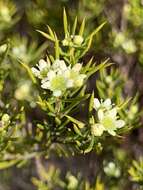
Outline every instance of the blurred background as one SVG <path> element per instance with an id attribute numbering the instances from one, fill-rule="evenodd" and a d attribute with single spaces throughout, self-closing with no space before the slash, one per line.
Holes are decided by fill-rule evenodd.
<path id="1" fill-rule="evenodd" d="M 98 26 L 105 21 L 107 22 L 103 29 L 96 36 L 91 49 L 82 61 L 85 63 L 88 59 L 94 55 L 96 62 L 99 63 L 106 58 L 110 58 L 111 62 L 115 63 L 114 69 L 106 71 L 97 76 L 92 77 L 89 84 L 89 89 L 96 85 L 96 80 L 98 76 L 97 88 L 101 85 L 100 81 L 105 82 L 102 86 L 103 92 L 98 92 L 101 98 L 109 97 L 116 100 L 118 96 L 137 97 L 133 106 L 128 112 L 132 120 L 136 121 L 135 115 L 142 109 L 143 101 L 143 13 L 143 0 L 53 0 L 0 0 L 0 54 L 2 59 L 4 49 L 8 46 L 10 52 L 14 57 L 20 59 L 31 67 L 37 63 L 40 58 L 44 58 L 47 52 L 52 50 L 52 44 L 39 34 L 36 30 L 47 31 L 47 24 L 57 32 L 59 38 L 63 39 L 63 20 L 62 22 L 63 7 L 66 8 L 70 22 L 73 22 L 77 14 L 79 25 L 85 17 L 86 21 L 85 36 Z M 128 161 L 128 154 L 133 160 L 143 154 L 143 128 L 138 129 L 138 126 L 120 142 L 117 142 L 117 146 L 120 147 L 117 151 L 110 149 L 100 155 L 100 159 L 95 153 L 91 153 L 85 156 L 76 156 L 65 159 L 59 157 L 58 160 L 54 154 L 48 161 L 43 161 L 44 167 L 54 166 L 61 168 L 63 177 L 68 170 L 75 175 L 80 172 L 86 178 L 93 182 L 97 174 L 100 170 L 100 163 L 103 162 L 103 154 L 106 154 L 107 160 L 113 160 L 110 158 L 115 158 L 122 166 L 125 165 L 124 160 Z M 1 62 L 0 78 L 5 76 L 7 82 L 5 87 L 2 79 L 0 83 L 1 101 L 5 98 L 5 102 L 9 101 L 14 105 L 27 107 L 26 113 L 27 117 L 27 122 L 31 122 L 33 118 L 39 118 L 43 117 L 41 112 L 37 111 L 36 105 L 34 100 L 38 93 L 31 88 L 31 82 L 25 70 L 21 69 L 21 65 L 16 60 L 9 57 Z M 35 165 L 35 160 L 31 160 L 34 161 L 29 163 L 22 168 L 16 168 L 8 169 L 4 171 L 0 171 L 0 190 L 31 190 L 36 189 L 32 182 L 31 178 L 38 175 Z M 124 181 L 127 176 L 122 170 L 122 178 L 116 180 L 115 185 L 124 184 L 121 189 L 137 189 L 132 184 Z M 4 75 L 7 70 L 11 73 L 8 77 Z M 142 118 L 139 125 L 142 126 Z M 106 177 L 109 179 L 110 175 Z M 117 189 L 115 187 L 111 189 Z"/>

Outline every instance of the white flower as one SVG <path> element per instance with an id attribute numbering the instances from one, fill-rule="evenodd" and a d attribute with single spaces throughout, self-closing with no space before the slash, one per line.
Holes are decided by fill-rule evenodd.
<path id="1" fill-rule="evenodd" d="M 112 107 L 111 100 L 110 98 L 109 100 L 109 98 L 104 101 L 104 103 L 101 99 L 101 103 L 97 98 L 94 98 L 94 109 L 97 110 L 101 108 L 109 110 L 107 109 L 110 109 Z"/>
<path id="2" fill-rule="evenodd" d="M 27 52 L 27 48 L 25 44 L 22 43 L 18 45 L 13 47 L 12 50 L 12 52 L 14 56 L 26 61 L 27 61 L 29 56 L 28 56 Z"/>
<path id="3" fill-rule="evenodd" d="M 84 74 L 80 74 L 80 69 L 81 71 L 82 65 L 78 63 L 74 65 L 73 68 L 69 68 L 65 73 L 65 75 L 67 79 L 67 87 L 70 88 L 74 88 L 82 86 L 83 83 L 85 78 L 86 78 L 86 75 Z"/>
<path id="4" fill-rule="evenodd" d="M 115 131 L 120 128 L 122 128 L 125 124 L 125 122 L 124 121 L 120 119 L 118 121 L 117 116 L 117 111 L 116 107 L 114 108 L 113 108 L 110 110 L 105 111 L 105 113 L 101 108 L 98 112 L 98 116 L 100 127 L 101 129 L 101 125 L 104 129 L 104 131 L 106 131 L 110 134 L 114 136 L 116 135 L 116 132 Z"/>
<path id="5" fill-rule="evenodd" d="M 41 87 L 44 89 L 48 89 L 53 92 L 53 95 L 57 97 L 62 95 L 67 89 L 74 88 L 82 86 L 83 83 L 85 78 L 86 78 L 86 75 L 80 73 L 82 66 L 80 63 L 75 64 L 73 67 L 71 65 L 67 66 L 64 60 L 60 60 L 58 59 L 54 61 L 53 64 L 47 63 L 46 61 L 42 60 L 40 60 L 38 66 L 37 64 L 37 68 L 33 67 L 32 70 L 35 76 L 41 79 Z"/>
<path id="6" fill-rule="evenodd" d="M 31 88 L 30 84 L 26 81 L 26 82 L 22 84 L 19 88 L 16 89 L 15 94 L 14 94 L 16 99 L 21 100 L 29 99 L 30 93 L 30 88 Z"/>
<path id="7" fill-rule="evenodd" d="M 34 67 L 32 67 L 31 70 L 34 75 L 39 78 L 40 78 L 40 71 Z"/>
<path id="8" fill-rule="evenodd" d="M 51 66 L 49 65 L 48 65 L 46 61 L 42 59 L 39 61 L 39 65 L 37 65 L 40 71 L 44 70 L 46 68 Z"/>
<path id="9" fill-rule="evenodd" d="M 67 82 L 65 77 L 63 76 L 65 75 L 60 75 L 53 71 L 49 71 L 46 78 L 43 81 L 42 79 L 42 84 L 41 86 L 42 88 L 51 90 L 53 93 L 53 95 L 57 97 L 62 95 L 62 94 L 66 89 L 66 82 Z"/>
<path id="10" fill-rule="evenodd" d="M 105 171 L 106 175 L 113 177 L 117 177 L 116 178 L 120 177 L 121 173 L 120 168 L 117 167 L 114 162 L 109 162 L 104 168 L 104 173 Z"/>
<path id="11" fill-rule="evenodd" d="M 122 48 L 127 52 L 125 53 L 131 54 L 129 53 L 133 53 L 137 51 L 137 48 L 134 40 L 130 39 L 126 40 L 122 45 Z"/>
<path id="12" fill-rule="evenodd" d="M 114 136 L 116 135 L 116 130 L 124 126 L 125 124 L 124 120 L 118 119 L 117 112 L 117 107 L 113 107 L 113 106 L 110 99 L 109 98 L 104 101 L 102 99 L 101 102 L 96 98 L 94 98 L 94 108 L 97 112 L 97 115 L 98 119 L 97 123 L 93 124 L 91 127 L 91 133 L 96 136 L 100 136 L 102 135 L 104 131 L 106 131 L 110 134 Z"/>
<path id="13" fill-rule="evenodd" d="M 49 69 L 50 69 L 50 63 L 45 61 L 45 60 L 42 59 L 38 62 L 40 63 L 36 65 L 37 67 L 38 68 L 32 67 L 31 69 L 34 75 L 39 78 L 42 79 L 46 77 Z"/>
<path id="14" fill-rule="evenodd" d="M 94 98 L 94 109 L 97 110 L 99 109 L 101 105 L 100 101 L 96 98 Z"/>
<path id="15" fill-rule="evenodd" d="M 67 70 L 68 69 L 64 61 L 65 60 L 57 60 L 59 59 L 55 60 L 52 66 L 53 70 L 59 72 L 63 72 Z"/>

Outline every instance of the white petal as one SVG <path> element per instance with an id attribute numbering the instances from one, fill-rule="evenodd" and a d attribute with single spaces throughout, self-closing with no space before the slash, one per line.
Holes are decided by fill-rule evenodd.
<path id="1" fill-rule="evenodd" d="M 51 64 L 49 59 L 48 56 L 46 60 L 47 64 L 47 67 L 50 68 L 51 66 Z"/>
<path id="2" fill-rule="evenodd" d="M 80 78 L 85 79 L 86 77 L 86 75 L 84 74 L 80 74 L 79 76 Z"/>
<path id="3" fill-rule="evenodd" d="M 67 88 L 72 88 L 74 86 L 74 82 L 71 78 L 71 80 L 68 80 L 67 83 Z"/>
<path id="4" fill-rule="evenodd" d="M 47 62 L 45 60 L 41 59 L 39 62 L 39 66 L 38 67 L 40 71 L 46 68 L 47 66 Z"/>
<path id="5" fill-rule="evenodd" d="M 115 119 L 117 114 L 117 110 L 118 109 L 115 108 L 111 109 L 108 113 L 109 117 L 113 118 L 114 119 Z"/>
<path id="6" fill-rule="evenodd" d="M 57 97 L 61 96 L 62 92 L 61 90 L 55 90 L 53 93 L 54 96 Z"/>
<path id="7" fill-rule="evenodd" d="M 37 77 L 41 76 L 40 75 L 40 71 L 37 69 L 33 67 L 32 66 L 31 70 L 33 74 Z"/>
<path id="8" fill-rule="evenodd" d="M 117 128 L 121 128 L 125 125 L 125 121 L 121 120 L 117 120 L 116 123 Z"/>
<path id="9" fill-rule="evenodd" d="M 67 68 L 66 64 L 65 64 L 64 60 L 58 60 L 58 59 L 54 61 L 53 65 L 53 69 L 57 69 L 66 70 Z"/>
<path id="10" fill-rule="evenodd" d="M 62 59 L 60 62 L 60 68 L 63 70 L 67 70 L 67 67 L 64 61 Z"/>
<path id="11" fill-rule="evenodd" d="M 82 65 L 79 63 L 78 63 L 74 65 L 72 69 L 73 71 L 78 72 L 81 70 Z"/>
<path id="12" fill-rule="evenodd" d="M 43 83 L 42 83 L 41 87 L 44 89 L 49 89 L 50 87 L 50 82 L 48 81 Z"/>
<path id="13" fill-rule="evenodd" d="M 111 105 L 111 99 L 107 98 L 109 99 L 107 99 L 103 102 L 103 106 L 107 109 L 110 109 Z"/>
<path id="14" fill-rule="evenodd" d="M 96 110 L 101 106 L 100 101 L 96 98 L 94 98 L 94 107 Z"/>
<path id="15" fill-rule="evenodd" d="M 68 78 L 70 77 L 70 70 L 69 69 L 65 71 L 64 74 L 65 77 Z"/>
<path id="16" fill-rule="evenodd" d="M 79 77 L 76 78 L 75 83 L 76 87 L 78 87 L 82 86 L 83 82 L 83 78 L 80 77 L 80 74 Z"/>
<path id="17" fill-rule="evenodd" d="M 116 134 L 116 132 L 112 130 L 108 130 L 109 131 L 107 132 L 113 136 L 117 135 Z"/>
<path id="18" fill-rule="evenodd" d="M 49 81 L 48 77 L 47 77 L 41 80 L 41 82 L 42 84 L 48 81 Z"/>
<path id="19" fill-rule="evenodd" d="M 104 118 L 104 114 L 103 110 L 100 109 L 98 112 L 98 117 L 100 121 Z"/>
<path id="20" fill-rule="evenodd" d="M 47 76 L 49 80 L 51 80 L 56 76 L 55 72 L 51 70 L 51 71 L 48 72 Z"/>

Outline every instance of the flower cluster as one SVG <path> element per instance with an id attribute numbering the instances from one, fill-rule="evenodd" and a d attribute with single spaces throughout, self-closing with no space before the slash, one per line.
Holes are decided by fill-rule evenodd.
<path id="1" fill-rule="evenodd" d="M 106 99 L 105 101 L 101 100 L 101 103 L 96 97 L 94 100 L 94 108 L 97 112 L 98 122 L 94 124 L 91 126 L 91 130 L 92 134 L 96 136 L 101 136 L 105 130 L 106 131 L 111 135 L 114 136 L 116 135 L 116 130 L 123 127 L 125 124 L 126 123 L 122 120 L 118 118 L 120 117 L 117 115 L 118 111 L 118 108 L 112 104 L 110 99 Z"/>
<path id="2" fill-rule="evenodd" d="M 117 167 L 117 166 L 114 162 L 110 162 L 106 164 L 104 168 L 104 171 L 107 176 L 113 177 L 117 178 L 120 177 L 121 173 L 121 171 L 119 167 Z"/>
<path id="3" fill-rule="evenodd" d="M 65 46 L 75 46 L 73 45 L 77 46 L 80 46 L 83 42 L 84 40 L 82 36 L 80 35 L 72 35 L 69 37 L 65 37 L 65 38 L 62 42 L 64 47 Z"/>
<path id="4" fill-rule="evenodd" d="M 127 54 L 134 53 L 138 50 L 137 49 L 135 42 L 132 38 L 127 38 L 125 34 L 121 32 L 113 34 L 115 35 L 114 45 L 115 47 L 119 47 L 121 46 L 122 48 Z"/>
<path id="5" fill-rule="evenodd" d="M 52 91 L 54 96 L 57 97 L 61 96 L 67 89 L 74 88 L 82 86 L 83 83 L 86 76 L 85 74 L 81 74 L 80 72 L 82 65 L 79 63 L 76 64 L 72 67 L 71 65 L 67 66 L 64 60 L 55 60 L 52 65 L 49 60 L 46 62 L 45 60 L 41 59 L 38 64 L 36 69 L 34 66 L 32 69 L 33 74 L 40 79 L 41 79 L 41 87 L 44 89 L 48 89 Z"/>
<path id="6" fill-rule="evenodd" d="M 7 132 L 7 128 L 10 123 L 10 116 L 7 114 L 3 114 L 0 121 L 0 142 L 2 142 L 3 138 L 6 136 Z"/>
<path id="7" fill-rule="evenodd" d="M 18 18 L 15 13 L 16 13 L 17 9 L 15 5 L 12 1 L 8 0 L 7 1 L 1 0 L 0 3 L 0 31 L 2 28 L 2 30 L 10 27 L 17 22 Z"/>
<path id="8" fill-rule="evenodd" d="M 2 20 L 6 22 L 10 22 L 11 20 L 10 11 L 8 7 L 9 6 L 6 6 L 2 1 L 0 4 L 0 16 Z"/>

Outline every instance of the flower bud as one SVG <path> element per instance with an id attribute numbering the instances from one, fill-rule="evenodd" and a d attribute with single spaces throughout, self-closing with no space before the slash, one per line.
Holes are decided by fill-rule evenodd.
<path id="1" fill-rule="evenodd" d="M 91 134 L 95 136 L 101 136 L 103 133 L 104 129 L 102 125 L 100 124 L 95 124 L 91 126 Z"/>
<path id="2" fill-rule="evenodd" d="M 76 189 L 78 185 L 78 181 L 75 176 L 71 175 L 69 176 L 68 177 L 68 189 L 72 190 L 73 188 L 73 190 Z"/>
<path id="3" fill-rule="evenodd" d="M 8 114 L 4 114 L 1 119 L 1 120 L 4 125 L 8 125 L 10 122 L 10 116 Z"/>
<path id="4" fill-rule="evenodd" d="M 74 44 L 79 45 L 81 45 L 83 42 L 83 37 L 79 35 L 75 35 L 73 39 Z"/>

